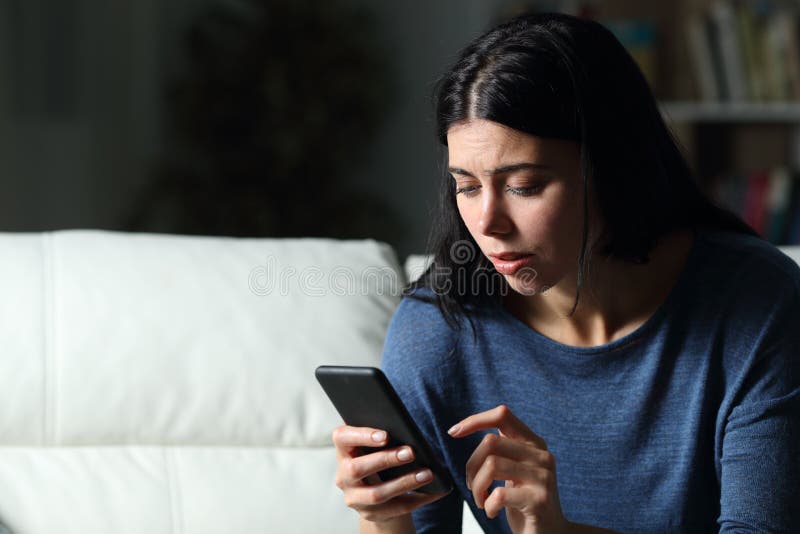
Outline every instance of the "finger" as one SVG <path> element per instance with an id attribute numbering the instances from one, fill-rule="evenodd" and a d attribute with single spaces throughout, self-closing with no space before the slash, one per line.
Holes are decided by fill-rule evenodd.
<path id="1" fill-rule="evenodd" d="M 436 501 L 447 495 L 443 493 L 439 494 L 410 493 L 395 498 L 384 504 L 362 508 L 360 511 L 363 518 L 369 521 L 378 521 L 409 514 L 421 507 L 425 505 Z"/>
<path id="2" fill-rule="evenodd" d="M 538 447 L 534 444 L 505 437 L 494 434 L 487 434 L 472 454 L 466 465 L 466 482 L 469 489 L 474 476 L 490 455 L 502 457 L 518 462 L 522 462 L 547 469 L 555 470 L 555 461 L 551 453 Z"/>
<path id="3" fill-rule="evenodd" d="M 520 510 L 524 509 L 528 509 L 534 514 L 540 514 L 546 505 L 547 499 L 547 492 L 541 487 L 524 486 L 511 488 L 507 487 L 496 487 L 485 501 L 484 508 L 487 517 L 492 518 L 496 518 L 504 508 Z"/>
<path id="4" fill-rule="evenodd" d="M 340 461 L 340 471 L 337 486 L 342 487 L 361 484 L 363 479 L 384 470 L 411 462 L 415 458 L 412 450 L 409 446 L 404 446 L 383 451 L 375 452 L 352 458 L 345 458 Z M 376 479 L 369 479 L 368 484 L 376 483 Z"/>
<path id="5" fill-rule="evenodd" d="M 480 468 L 471 483 L 473 497 L 478 508 L 484 508 L 485 502 L 489 494 L 489 489 L 494 480 L 511 481 L 514 488 L 520 485 L 530 485 L 546 487 L 551 477 L 546 470 L 522 463 L 495 456 L 489 456 Z"/>
<path id="6" fill-rule="evenodd" d="M 541 448 L 546 449 L 546 445 L 543 439 L 537 435 L 515 416 L 507 406 L 500 405 L 492 409 L 469 416 L 454 425 L 447 433 L 454 437 L 465 437 L 477 431 L 497 428 L 504 435 L 516 439 L 520 439 L 534 443 Z"/>
<path id="7" fill-rule="evenodd" d="M 433 478 L 432 472 L 428 469 L 423 469 L 374 485 L 349 488 L 345 493 L 345 501 L 348 507 L 357 509 L 382 504 L 392 499 L 419 488 L 431 482 Z"/>
<path id="8" fill-rule="evenodd" d="M 388 434 L 383 430 L 365 427 L 355 427 L 346 425 L 342 425 L 333 430 L 332 439 L 338 454 L 344 453 L 350 455 L 359 447 L 378 447 L 386 445 L 388 438 Z"/>

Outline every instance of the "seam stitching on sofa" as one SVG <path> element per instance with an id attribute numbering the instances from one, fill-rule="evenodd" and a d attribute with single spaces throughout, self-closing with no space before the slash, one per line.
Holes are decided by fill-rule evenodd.
<path id="1" fill-rule="evenodd" d="M 41 396 L 42 407 L 41 432 L 41 444 L 45 446 L 47 438 L 47 337 L 46 333 L 47 329 L 47 290 L 46 275 L 47 267 L 46 238 L 44 233 L 40 237 L 41 271 L 41 307 L 42 305 L 41 326 L 43 335 L 41 341 L 41 361 L 42 368 L 41 385 L 42 389 Z"/>
<path id="2" fill-rule="evenodd" d="M 178 483 L 176 479 L 175 465 L 173 461 L 171 450 L 166 447 L 162 447 L 162 453 L 164 462 L 164 466 L 168 489 L 168 495 L 171 520 L 171 530 L 173 534 L 180 534 L 182 531 L 181 518 L 179 512 L 179 503 Z"/>
<path id="3" fill-rule="evenodd" d="M 173 476 L 175 483 L 176 504 L 177 510 L 179 534 L 183 534 L 184 530 L 184 510 L 182 490 L 182 483 L 180 475 L 179 465 L 177 457 L 180 449 L 171 448 L 167 450 L 171 459 Z"/>
<path id="4" fill-rule="evenodd" d="M 60 327 L 57 302 L 59 298 L 58 271 L 59 257 L 57 251 L 56 233 L 50 233 L 50 296 L 49 301 L 51 310 L 50 351 L 50 385 L 51 403 L 50 407 L 51 435 L 51 445 L 57 445 L 60 441 L 61 436 L 60 427 L 61 422 L 60 413 L 60 403 L 61 363 L 59 357 L 61 353 L 59 346 L 60 341 L 59 336 Z"/>
<path id="5" fill-rule="evenodd" d="M 52 416 L 51 409 L 52 396 L 51 385 L 51 355 L 53 341 L 51 337 L 52 319 L 53 311 L 51 297 L 52 288 L 51 265 L 52 246 L 50 233 L 43 233 L 41 238 L 42 252 L 42 305 L 43 309 L 42 318 L 43 340 L 42 353 L 42 386 L 43 390 L 42 423 L 42 439 L 43 445 L 53 445 L 51 430 L 51 420 Z"/>
<path id="6" fill-rule="evenodd" d="M 174 448 L 171 448 L 166 450 L 169 456 L 172 473 L 172 479 L 175 485 L 175 504 L 176 514 L 178 518 L 178 534 L 183 534 L 183 493 L 181 485 L 181 476 L 180 471 L 178 468 L 178 459 L 177 461 L 178 450 Z"/>
<path id="7" fill-rule="evenodd" d="M 168 505 L 170 516 L 170 530 L 171 534 L 176 534 L 175 524 L 176 518 L 175 519 L 174 503 L 172 487 L 173 485 L 170 470 L 168 452 L 165 448 L 161 448 L 164 472 L 167 485 L 167 493 Z"/>

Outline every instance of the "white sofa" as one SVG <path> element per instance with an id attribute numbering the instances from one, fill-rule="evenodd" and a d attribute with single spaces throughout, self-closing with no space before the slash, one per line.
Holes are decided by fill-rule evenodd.
<path id="1" fill-rule="evenodd" d="M 379 365 L 383 337 L 406 277 L 389 246 L 370 241 L 237 239 L 113 233 L 97 231 L 62 231 L 38 234 L 0 234 L 0 378 L 0 520 L 15 534 L 152 534 L 351 533 L 357 530 L 357 514 L 346 508 L 334 481 L 335 461 L 329 433 L 341 422 L 312 376 L 318 364 Z M 468 513 L 465 532 L 479 530 Z M 419 257 L 408 265 L 418 269 Z"/>

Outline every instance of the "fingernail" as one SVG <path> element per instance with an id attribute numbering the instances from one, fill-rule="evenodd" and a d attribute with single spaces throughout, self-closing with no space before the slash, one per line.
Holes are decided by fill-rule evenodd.
<path id="1" fill-rule="evenodd" d="M 457 424 L 453 426 L 446 432 L 451 436 L 459 432 L 461 428 L 461 424 Z"/>
<path id="2" fill-rule="evenodd" d="M 418 482 L 424 482 L 428 481 L 432 479 L 432 474 L 430 470 L 425 470 L 420 472 L 416 473 L 415 478 Z"/>
<path id="3" fill-rule="evenodd" d="M 466 478 L 466 486 L 468 490 L 471 490 L 469 478 Z"/>
<path id="4" fill-rule="evenodd" d="M 383 442 L 386 438 L 386 432 L 382 431 L 376 431 L 372 433 L 371 437 L 373 441 L 378 442 Z"/>
<path id="5" fill-rule="evenodd" d="M 406 448 L 400 450 L 397 454 L 397 458 L 401 461 L 407 461 L 411 459 L 412 458 L 412 454 L 410 449 Z"/>

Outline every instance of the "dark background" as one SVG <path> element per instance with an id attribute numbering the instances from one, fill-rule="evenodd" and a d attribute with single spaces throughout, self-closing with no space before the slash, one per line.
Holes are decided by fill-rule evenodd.
<path id="1" fill-rule="evenodd" d="M 690 101 L 688 115 L 673 125 L 690 161 L 710 185 L 717 174 L 731 184 L 747 184 L 745 173 L 800 161 L 800 108 L 796 101 L 746 107 L 744 115 L 700 104 L 686 47 L 686 16 L 706 12 L 711 0 L 679 0 L 674 3 L 625 0 L 450 0 L 393 2 L 382 0 L 127 0 L 0 0 L 0 231 L 36 231 L 73 228 L 216 235 L 279 237 L 304 236 L 380 239 L 394 245 L 400 257 L 424 250 L 442 154 L 435 138 L 431 96 L 435 83 L 463 46 L 494 23 L 525 7 L 589 14 L 602 20 L 648 20 L 657 32 L 642 63 L 660 101 Z"/>
<path id="2" fill-rule="evenodd" d="M 435 81 L 462 45 L 487 27 L 507 2 L 479 0 L 381 2 L 346 0 L 303 2 L 176 0 L 107 2 L 103 0 L 1 0 L 0 15 L 0 231 L 30 231 L 77 228 L 267 236 L 320 235 L 339 237 L 373 237 L 391 242 L 402 255 L 423 249 L 438 170 L 439 153 L 434 136 L 430 95 Z M 350 87 L 363 105 L 325 115 L 325 105 L 337 109 L 355 75 L 363 76 L 362 87 Z M 247 109 L 268 125 L 236 124 Z M 226 76 L 244 81 L 231 88 L 208 80 Z M 275 12 L 268 23 L 254 14 L 262 4 Z M 272 103 L 258 111 L 257 95 L 271 92 Z M 269 82 L 289 78 L 295 80 L 290 87 L 269 88 Z M 342 47 L 341 65 L 336 65 L 335 47 Z M 237 57 L 251 67 L 233 68 Z M 256 89 L 245 97 L 247 78 Z M 226 89 L 233 93 L 232 102 L 222 96 Z M 348 55 L 359 57 L 355 67 Z M 280 114 L 275 121 L 263 117 Z"/>

